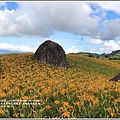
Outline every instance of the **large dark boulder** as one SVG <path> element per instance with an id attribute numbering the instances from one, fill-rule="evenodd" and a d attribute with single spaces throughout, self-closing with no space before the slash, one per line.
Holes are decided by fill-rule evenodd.
<path id="1" fill-rule="evenodd" d="M 68 68 L 68 63 L 65 52 L 61 46 L 57 43 L 54 42 L 50 40 L 48 40 L 46 41 L 39 46 L 34 55 L 35 60 L 39 60 L 42 64 L 43 63 L 51 65 L 55 65 L 57 67 Z"/>
<path id="2" fill-rule="evenodd" d="M 118 82 L 119 79 L 120 81 L 120 73 L 111 79 L 109 80 L 111 81 Z"/>

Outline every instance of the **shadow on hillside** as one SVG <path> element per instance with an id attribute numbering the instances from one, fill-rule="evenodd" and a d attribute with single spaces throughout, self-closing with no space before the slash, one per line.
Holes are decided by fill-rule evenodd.
<path id="1" fill-rule="evenodd" d="M 2 73 L 2 68 L 0 66 L 0 76 Z"/>
<path id="2" fill-rule="evenodd" d="M 120 79 L 120 73 L 118 74 L 108 81 L 117 82 L 120 80 Z"/>

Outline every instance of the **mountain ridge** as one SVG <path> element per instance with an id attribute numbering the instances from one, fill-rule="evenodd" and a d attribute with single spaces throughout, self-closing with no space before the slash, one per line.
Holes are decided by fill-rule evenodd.
<path id="1" fill-rule="evenodd" d="M 72 54 L 81 55 L 95 58 L 106 59 L 112 60 L 116 59 L 114 60 L 118 59 L 119 61 L 120 57 L 120 50 L 116 50 L 114 51 L 110 52 L 112 53 L 100 53 L 102 54 L 88 52 L 83 52 L 73 53 L 69 53 Z"/>

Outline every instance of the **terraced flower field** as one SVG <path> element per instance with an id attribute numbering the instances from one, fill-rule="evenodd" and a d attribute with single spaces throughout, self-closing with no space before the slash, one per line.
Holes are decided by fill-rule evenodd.
<path id="1" fill-rule="evenodd" d="M 109 81 L 109 79 L 116 75 L 116 74 L 120 73 L 120 64 L 110 61 L 97 59 L 83 56 L 75 55 L 67 55 L 68 60 L 70 64 L 70 68 L 66 69 L 60 68 L 56 68 L 53 66 L 49 66 L 38 62 L 33 59 L 33 53 L 28 53 L 24 54 L 20 54 L 0 55 L 0 101 L 1 105 L 0 110 L 0 118 L 12 118 L 10 117 L 18 118 L 120 118 L 120 83 L 119 81 L 115 83 Z M 33 101 L 38 101 L 34 103 Z"/>

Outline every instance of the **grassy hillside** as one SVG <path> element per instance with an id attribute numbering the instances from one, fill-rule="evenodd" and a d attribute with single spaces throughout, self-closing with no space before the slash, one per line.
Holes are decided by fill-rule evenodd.
<path id="1" fill-rule="evenodd" d="M 120 64 L 120 60 L 110 60 L 110 61 Z"/>
<path id="2" fill-rule="evenodd" d="M 0 117 L 4 117 L 11 118 L 9 117 L 28 118 L 56 118 L 54 117 L 61 118 L 83 118 L 87 117 L 92 118 L 107 118 L 116 117 L 114 118 L 120 117 L 120 82 L 115 83 L 109 82 L 109 79 L 120 72 L 120 64 L 110 61 L 97 59 L 84 56 L 74 55 L 67 55 L 68 60 L 70 64 L 70 68 L 66 69 L 58 68 L 51 66 L 41 64 L 37 61 L 33 60 L 33 54 L 13 54 L 9 55 L 0 55 L 1 69 L 0 78 L 0 101 L 1 99 Z M 15 101 L 16 99 L 17 103 L 6 104 Z M 33 100 L 37 100 L 38 101 L 33 103 Z M 32 103 L 29 103 L 31 99 Z"/>

